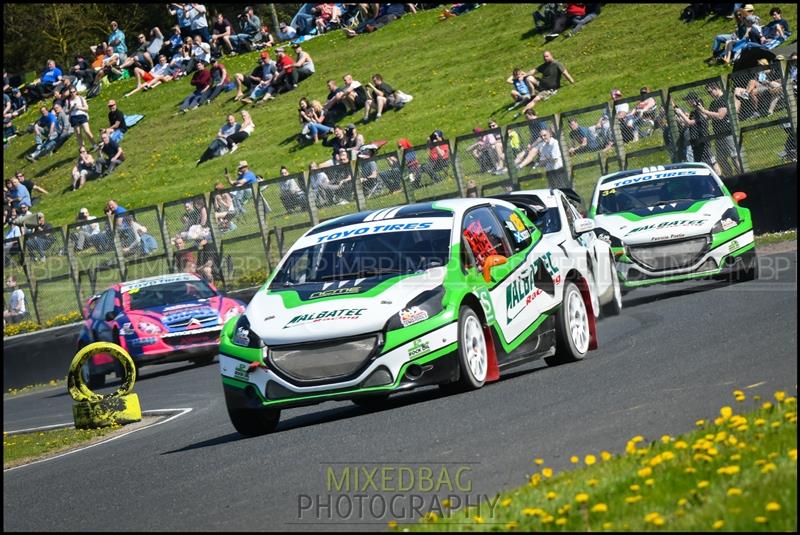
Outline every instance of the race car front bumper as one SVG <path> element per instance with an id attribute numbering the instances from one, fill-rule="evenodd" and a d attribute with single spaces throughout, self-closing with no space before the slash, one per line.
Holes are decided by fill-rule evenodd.
<path id="1" fill-rule="evenodd" d="M 633 288 L 662 283 L 677 282 L 694 279 L 700 279 L 723 276 L 737 272 L 743 269 L 748 269 L 752 261 L 750 257 L 755 255 L 754 231 L 750 230 L 738 236 L 718 244 L 698 257 L 690 266 L 665 270 L 652 270 L 641 263 L 634 261 L 628 253 L 630 249 L 626 247 L 626 253 L 617 259 L 617 267 L 621 284 L 626 288 Z"/>

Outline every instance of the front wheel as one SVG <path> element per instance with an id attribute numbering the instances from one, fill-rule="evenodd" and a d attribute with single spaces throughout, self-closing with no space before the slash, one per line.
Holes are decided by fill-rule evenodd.
<path id="1" fill-rule="evenodd" d="M 583 297 L 577 286 L 573 282 L 569 281 L 565 284 L 563 300 L 559 311 L 556 316 L 556 352 L 554 356 L 545 358 L 546 363 L 551 366 L 577 361 L 583 359 L 588 351 L 590 340 L 589 317 Z"/>
<path id="2" fill-rule="evenodd" d="M 610 268 L 613 291 L 613 296 L 611 301 L 601 306 L 601 316 L 615 316 L 620 314 L 622 309 L 622 291 L 614 259 L 612 254 L 610 261 Z"/>
<path id="3" fill-rule="evenodd" d="M 743 255 L 743 264 L 742 268 L 735 272 L 732 277 L 732 281 L 734 283 L 751 281 L 757 279 L 759 274 L 758 255 L 754 252 L 751 254 L 747 254 Z"/>
<path id="4" fill-rule="evenodd" d="M 477 314 L 468 306 L 462 306 L 459 313 L 458 332 L 458 355 L 460 367 L 460 375 L 457 388 L 461 390 L 473 390 L 482 387 L 485 381 L 488 369 L 488 352 L 482 324 Z"/>
<path id="5" fill-rule="evenodd" d="M 231 421 L 235 429 L 241 434 L 247 436 L 257 436 L 267 434 L 273 432 L 276 428 L 279 422 L 280 416 L 280 409 L 268 408 L 270 409 L 228 409 L 228 413 Z"/>

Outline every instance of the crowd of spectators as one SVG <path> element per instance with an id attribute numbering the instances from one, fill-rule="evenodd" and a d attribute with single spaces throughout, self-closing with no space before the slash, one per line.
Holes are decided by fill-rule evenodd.
<path id="1" fill-rule="evenodd" d="M 737 60 L 745 50 L 754 49 L 772 50 L 786 41 L 792 34 L 789 24 L 782 16 L 782 10 L 778 7 L 771 8 L 769 12 L 770 21 L 762 25 L 762 20 L 755 12 L 755 6 L 751 4 L 738 4 L 739 8 L 735 10 L 733 17 L 736 24 L 736 29 L 732 33 L 716 35 L 712 41 L 711 54 L 705 61 L 710 64 L 717 63 L 728 64 Z"/>

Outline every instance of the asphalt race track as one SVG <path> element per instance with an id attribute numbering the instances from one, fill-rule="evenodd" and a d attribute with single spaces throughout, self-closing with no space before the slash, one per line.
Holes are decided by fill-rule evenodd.
<path id="1" fill-rule="evenodd" d="M 435 475 L 446 469 L 451 477 L 461 467 L 472 499 L 525 483 L 535 456 L 557 470 L 570 468 L 569 456 L 607 451 L 622 453 L 626 440 L 639 433 L 648 440 L 689 431 L 697 418 L 713 418 L 722 405 L 734 404 L 731 392 L 737 388 L 767 396 L 779 388 L 795 394 L 797 378 L 797 251 L 762 257 L 761 280 L 730 286 L 714 284 L 669 286 L 637 290 L 627 295 L 622 315 L 599 322 L 600 348 L 581 362 L 550 369 L 541 363 L 513 370 L 505 379 L 475 392 L 446 396 L 434 388 L 401 395 L 385 410 L 370 412 L 349 403 L 332 403 L 285 411 L 276 434 L 247 440 L 236 433 L 228 420 L 217 365 L 196 368 L 185 365 L 146 368 L 136 386 L 144 410 L 191 407 L 192 412 L 167 423 L 94 448 L 4 473 L 4 530 L 235 530 L 384 529 L 391 515 L 373 516 L 323 506 L 330 497 L 351 499 L 360 489 L 329 490 L 328 468 L 342 475 L 344 468 L 429 467 Z M 64 391 L 51 390 L 4 400 L 5 431 L 71 421 L 71 399 Z M 421 485 L 407 492 L 393 492 L 392 483 L 379 492 L 367 487 L 367 497 L 403 495 L 394 504 L 410 511 L 410 495 L 429 499 Z M 446 487 L 438 495 L 452 494 Z"/>

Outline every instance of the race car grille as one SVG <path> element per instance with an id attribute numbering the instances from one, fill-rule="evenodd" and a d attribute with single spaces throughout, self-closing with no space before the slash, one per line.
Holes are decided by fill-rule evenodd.
<path id="1" fill-rule="evenodd" d="M 662 271 L 688 267 L 696 263 L 708 248 L 708 241 L 707 237 L 702 237 L 665 243 L 631 246 L 629 250 L 629 256 L 638 264 L 651 271 Z"/>
<path id="2" fill-rule="evenodd" d="M 377 335 L 353 340 L 323 344 L 307 344 L 295 346 L 289 346 L 271 347 L 269 354 L 269 360 L 276 370 L 295 380 L 304 381 L 315 381 L 345 377 L 354 373 L 364 366 L 377 346 L 378 340 Z"/>
<path id="3" fill-rule="evenodd" d="M 202 308 L 192 309 L 167 315 L 162 319 L 162 323 L 172 331 L 181 330 L 186 329 L 189 325 L 193 323 L 198 327 L 210 327 L 219 323 L 219 316 L 216 311 L 207 307 Z"/>
<path id="4" fill-rule="evenodd" d="M 218 342 L 219 338 L 219 334 L 222 328 L 221 326 L 211 327 L 212 328 L 197 329 L 179 332 L 164 334 L 161 338 L 163 342 L 173 347 L 200 344 L 204 344 Z"/>

